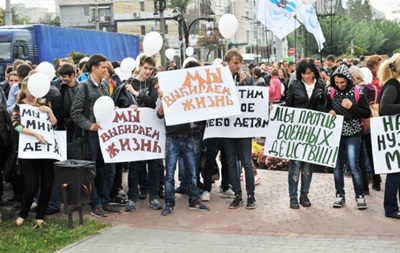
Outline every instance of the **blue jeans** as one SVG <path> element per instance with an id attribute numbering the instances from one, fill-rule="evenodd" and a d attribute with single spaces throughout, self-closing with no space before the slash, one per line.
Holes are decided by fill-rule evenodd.
<path id="1" fill-rule="evenodd" d="M 297 198 L 298 194 L 297 190 L 298 188 L 298 184 L 300 177 L 300 169 L 301 171 L 301 186 L 300 195 L 308 195 L 311 182 L 312 178 L 312 164 L 305 162 L 295 160 L 291 160 L 290 163 L 289 171 L 288 175 L 289 193 L 289 197 L 292 198 Z"/>
<path id="2" fill-rule="evenodd" d="M 252 142 L 252 138 L 224 138 L 223 142 L 224 146 L 225 153 L 227 158 L 227 163 L 229 174 L 230 182 L 232 185 L 232 189 L 236 196 L 241 196 L 242 192 L 240 182 L 240 177 L 237 169 L 237 165 L 238 155 L 241 163 L 244 167 L 246 184 L 246 190 L 248 195 L 254 195 L 255 188 L 254 179 L 254 173 L 251 160 Z"/>
<path id="3" fill-rule="evenodd" d="M 385 216 L 390 215 L 399 211 L 398 200 L 398 193 L 400 196 L 400 173 L 389 173 L 391 174 L 387 174 L 385 186 L 384 198 L 384 202 Z"/>
<path id="4" fill-rule="evenodd" d="M 356 197 L 364 196 L 363 181 L 359 164 L 359 159 L 361 144 L 361 136 L 341 138 L 336 166 L 334 169 L 334 176 L 336 192 L 337 195 L 345 195 L 344 186 L 344 165 L 347 160 L 348 169 L 351 174 Z"/>
<path id="5" fill-rule="evenodd" d="M 199 181 L 199 177 L 201 166 L 201 160 L 203 147 L 203 143 L 202 138 L 203 140 L 203 135 L 202 131 L 198 128 L 194 128 L 191 130 L 191 134 L 193 138 L 194 142 L 195 156 L 196 160 L 195 161 L 197 173 L 197 178 Z M 178 161 L 179 161 L 178 165 L 179 171 L 178 178 L 180 182 L 180 186 L 179 187 L 186 189 L 187 185 L 185 179 L 185 168 L 184 161 L 182 156 L 181 154 Z"/>
<path id="6" fill-rule="evenodd" d="M 104 206 L 108 206 L 110 201 L 110 196 L 113 184 L 115 173 L 115 164 L 111 163 L 104 163 L 104 161 L 100 148 L 99 138 L 97 132 L 89 132 L 88 141 L 91 154 L 91 160 L 95 162 L 95 177 L 92 183 L 92 190 L 90 199 L 90 203 L 93 208 L 98 208 Z"/>
<path id="7" fill-rule="evenodd" d="M 147 182 L 149 197 L 150 200 L 156 199 L 158 198 L 159 184 L 159 160 L 146 160 L 144 161 L 140 161 L 130 162 L 128 177 L 128 192 L 127 194 L 129 199 L 136 202 L 138 198 L 139 192 L 138 186 L 140 174 L 141 171 L 144 170 L 146 171 L 146 166 L 147 164 L 148 173 L 145 173 L 148 175 Z"/>
<path id="8" fill-rule="evenodd" d="M 197 187 L 197 177 L 195 149 L 195 144 L 196 142 L 193 137 L 171 137 L 167 136 L 166 141 L 166 165 L 165 188 L 165 203 L 168 204 L 169 203 L 175 205 L 175 185 L 174 176 L 177 162 L 179 157 L 182 156 L 184 162 L 185 170 L 185 179 L 188 186 L 187 191 L 189 198 L 189 204 L 195 202 L 199 200 L 199 190 Z"/>

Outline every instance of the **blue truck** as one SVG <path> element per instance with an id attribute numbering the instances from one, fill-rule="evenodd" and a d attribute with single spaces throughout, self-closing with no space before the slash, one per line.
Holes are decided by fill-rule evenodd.
<path id="1" fill-rule="evenodd" d="M 4 80 L 4 75 L 7 65 L 13 63 L 15 59 L 30 60 L 34 65 L 44 61 L 52 63 L 55 58 L 64 58 L 73 51 L 80 52 L 89 55 L 96 53 L 100 53 L 107 57 L 111 61 L 120 61 L 127 57 L 131 57 L 135 59 L 139 53 L 139 36 L 110 32 L 106 32 L 84 29 L 69 28 L 43 25 L 17 25 L 13 26 L 0 26 L 0 81 Z"/>

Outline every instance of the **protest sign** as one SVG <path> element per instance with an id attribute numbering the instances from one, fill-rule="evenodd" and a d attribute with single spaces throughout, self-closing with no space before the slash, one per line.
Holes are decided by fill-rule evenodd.
<path id="1" fill-rule="evenodd" d="M 371 118 L 370 120 L 371 132 L 371 140 L 373 156 L 374 169 L 376 174 L 396 173 L 400 172 L 400 152 L 399 148 L 400 144 L 400 139 L 398 135 L 400 128 L 400 115 L 396 115 L 392 116 L 387 116 Z"/>
<path id="2" fill-rule="evenodd" d="M 98 130 L 101 149 L 105 162 L 110 163 L 136 161 L 155 159 L 160 159 L 165 157 L 165 142 L 166 138 L 164 120 L 157 118 L 155 109 L 149 108 L 139 108 L 138 112 L 130 108 L 123 109 L 116 109 L 111 117 L 101 123 L 102 129 Z"/>
<path id="3" fill-rule="evenodd" d="M 33 136 L 21 133 L 19 139 L 19 144 L 18 157 L 28 159 L 46 159 L 65 160 L 67 159 L 66 146 L 66 131 L 54 131 L 47 115 L 49 114 L 40 112 L 38 107 L 24 104 L 20 104 L 21 125 L 25 126 L 25 127 L 41 134 L 47 142 L 46 144 L 42 144 Z"/>
<path id="4" fill-rule="evenodd" d="M 224 118 L 211 119 L 207 121 L 204 135 L 204 139 L 216 137 L 234 138 L 257 137 L 266 137 L 266 129 L 268 122 L 269 100 L 269 89 L 265 87 L 253 86 L 236 86 L 239 98 L 241 114 Z"/>
<path id="5" fill-rule="evenodd" d="M 231 73 L 228 67 L 216 66 L 211 65 L 207 66 L 170 71 L 159 72 L 158 77 L 160 88 L 163 93 L 162 101 L 165 117 L 166 125 L 173 125 L 235 115 L 240 114 L 240 107 L 237 94 Z"/>
<path id="6" fill-rule="evenodd" d="M 264 149 L 265 155 L 302 161 L 331 167 L 335 167 L 338 153 L 342 127 L 343 123 L 343 116 L 338 115 L 334 118 L 331 114 L 310 110 L 278 106 L 273 108 L 270 113 L 271 116 L 267 130 L 267 136 Z"/>

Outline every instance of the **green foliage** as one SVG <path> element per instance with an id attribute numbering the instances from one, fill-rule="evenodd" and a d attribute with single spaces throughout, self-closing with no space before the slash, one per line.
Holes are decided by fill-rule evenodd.
<path id="1" fill-rule="evenodd" d="M 0 241 L 0 252 L 11 252 L 15 253 L 36 252 L 54 252 L 70 244 L 86 237 L 97 233 L 107 226 L 92 219 L 84 219 L 84 224 L 80 226 L 76 220 L 73 229 L 69 229 L 67 218 L 48 218 L 46 222 L 46 226 L 36 229 L 33 228 L 34 221 L 33 218 L 28 218 L 22 226 L 18 227 L 15 226 L 15 221 L 18 216 L 14 213 L 2 211 L 3 217 L 3 221 L 0 225 L 0 229 L 2 237 Z"/>
<path id="2" fill-rule="evenodd" d="M 73 59 L 74 63 L 77 64 L 79 63 L 82 58 L 87 57 L 89 56 L 81 52 L 72 51 L 74 52 L 72 52 L 66 56 L 68 57 L 72 59 Z"/>
<path id="3" fill-rule="evenodd" d="M 56 26 L 60 26 L 61 22 L 60 21 L 60 16 L 56 16 L 51 13 L 48 13 L 43 16 L 45 17 L 40 18 L 38 23 L 43 24 L 51 25 Z"/>

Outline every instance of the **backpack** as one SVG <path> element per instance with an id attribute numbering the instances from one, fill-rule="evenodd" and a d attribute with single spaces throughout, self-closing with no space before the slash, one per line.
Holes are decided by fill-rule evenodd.
<path id="1" fill-rule="evenodd" d="M 361 119 L 362 127 L 362 134 L 365 134 L 363 135 L 370 133 L 370 118 L 372 117 L 376 117 L 378 116 L 378 112 L 376 100 L 377 98 L 375 94 L 375 102 L 371 104 L 370 105 L 371 116 L 369 118 L 365 119 Z M 355 86 L 355 98 L 357 105 L 359 100 L 360 94 L 360 88 L 357 86 Z M 336 91 L 335 88 L 331 88 L 330 92 L 330 96 L 331 100 L 333 100 L 335 92 Z M 375 90 L 376 94 L 378 93 Z"/>

